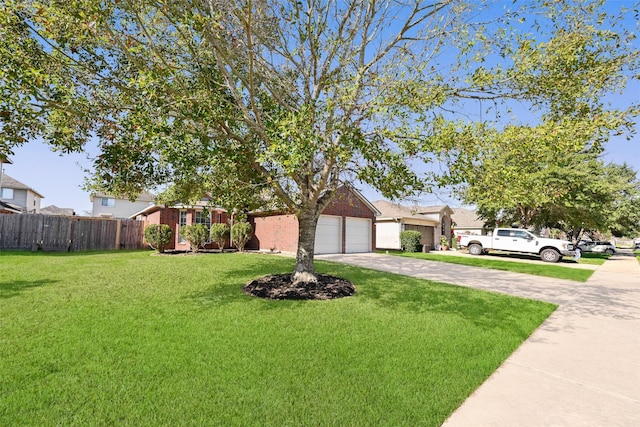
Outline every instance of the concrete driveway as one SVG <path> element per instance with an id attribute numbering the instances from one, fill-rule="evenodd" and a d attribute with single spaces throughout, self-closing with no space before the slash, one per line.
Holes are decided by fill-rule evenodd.
<path id="1" fill-rule="evenodd" d="M 443 425 L 450 427 L 464 426 L 640 426 L 640 265 L 630 251 L 622 251 L 598 267 L 586 284 L 563 280 L 378 254 L 337 254 L 316 256 L 320 260 L 328 260 L 411 276 L 556 303 L 560 306 L 523 345 L 515 351 L 493 375 L 471 395 Z"/>

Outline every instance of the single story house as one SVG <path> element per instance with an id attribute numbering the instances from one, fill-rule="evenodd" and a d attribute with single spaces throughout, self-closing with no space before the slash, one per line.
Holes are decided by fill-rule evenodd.
<path id="1" fill-rule="evenodd" d="M 466 235 L 482 235 L 486 234 L 487 230 L 485 226 L 485 221 L 479 218 L 478 217 L 476 211 L 463 208 L 454 208 L 452 217 L 454 224 L 454 231 L 455 235 L 465 234 Z"/>
<path id="2" fill-rule="evenodd" d="M 451 241 L 451 230 L 453 210 L 446 206 L 432 206 L 428 207 L 420 206 L 409 207 L 381 199 L 372 204 L 382 213 L 376 219 L 376 248 L 396 250 L 401 249 L 400 236 L 400 231 L 412 230 L 419 231 L 422 235 L 421 244 L 432 250 L 439 246 L 441 237 L 445 235 L 450 245 Z"/>
<path id="3" fill-rule="evenodd" d="M 375 219 L 379 212 L 371 203 L 355 189 L 346 186 L 339 189 L 334 201 L 326 207 L 319 219 L 316 231 L 315 254 L 369 252 L 375 250 Z M 233 221 L 233 215 L 221 208 L 207 207 L 207 202 L 201 202 L 195 205 L 181 205 L 167 206 L 151 205 L 132 215 L 131 218 L 144 220 L 151 224 L 169 224 L 173 231 L 174 240 L 166 249 L 189 250 L 189 245 L 179 234 L 179 226 L 197 223 L 208 225 L 212 223 L 229 223 Z M 250 250 L 275 251 L 294 254 L 297 250 L 299 228 L 297 218 L 292 214 L 273 212 L 249 212 L 246 219 L 253 225 L 254 234 L 245 247 Z M 209 243 L 204 248 L 215 248 L 215 244 Z M 230 241 L 225 245 L 230 248 Z"/>

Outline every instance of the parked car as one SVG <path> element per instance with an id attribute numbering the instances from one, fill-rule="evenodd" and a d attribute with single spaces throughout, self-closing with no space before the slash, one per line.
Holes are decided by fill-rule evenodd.
<path id="1" fill-rule="evenodd" d="M 634 243 L 634 249 L 640 249 L 640 240 L 636 240 Z"/>
<path id="2" fill-rule="evenodd" d="M 607 241 L 581 241 L 577 246 L 584 252 L 604 253 L 606 254 L 613 255 L 616 251 L 615 246 L 611 243 Z"/>
<path id="3" fill-rule="evenodd" d="M 573 246 L 569 241 L 556 239 L 543 238 L 535 235 L 527 230 L 508 228 L 499 228 L 494 230 L 492 234 L 487 236 L 467 235 L 458 235 L 459 248 L 467 248 L 469 253 L 473 255 L 479 255 L 494 250 L 509 252 L 536 254 L 544 261 L 549 262 L 557 262 L 561 260 L 563 256 L 574 256 L 575 252 Z"/>

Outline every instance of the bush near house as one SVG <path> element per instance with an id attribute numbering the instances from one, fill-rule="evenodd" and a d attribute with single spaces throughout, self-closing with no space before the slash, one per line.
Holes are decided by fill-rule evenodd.
<path id="1" fill-rule="evenodd" d="M 216 244 L 221 251 L 223 250 L 225 242 L 229 238 L 230 234 L 230 228 L 227 224 L 223 223 L 215 223 L 211 225 L 210 232 L 210 240 Z"/>
<path id="2" fill-rule="evenodd" d="M 206 226 L 202 224 L 194 224 L 190 225 L 185 225 L 180 228 L 180 234 L 188 241 L 193 252 L 198 252 L 200 247 L 204 245 L 207 241 L 209 237 L 209 233 Z"/>
<path id="3" fill-rule="evenodd" d="M 422 237 L 421 233 L 419 231 L 411 230 L 404 230 L 406 231 L 401 231 L 400 236 L 401 247 L 404 252 L 416 252 L 420 251 L 420 241 Z"/>
<path id="4" fill-rule="evenodd" d="M 170 226 L 166 224 L 150 224 L 144 231 L 144 237 L 145 241 L 149 243 L 158 253 L 163 253 L 167 244 L 171 241 L 172 235 L 172 231 Z"/>
<path id="5" fill-rule="evenodd" d="M 242 252 L 247 242 L 251 239 L 253 231 L 252 225 L 245 221 L 239 221 L 234 224 L 231 229 L 231 235 L 233 242 L 240 252 Z"/>

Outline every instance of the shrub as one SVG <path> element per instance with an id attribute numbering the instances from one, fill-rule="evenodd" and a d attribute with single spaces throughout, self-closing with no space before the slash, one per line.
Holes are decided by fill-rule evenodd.
<path id="1" fill-rule="evenodd" d="M 210 237 L 211 241 L 215 243 L 222 252 L 224 245 L 230 234 L 230 228 L 227 224 L 223 223 L 215 223 L 211 225 L 210 232 Z"/>
<path id="2" fill-rule="evenodd" d="M 189 243 L 192 251 L 198 252 L 199 248 L 207 242 L 209 235 L 207 228 L 204 224 L 193 224 L 191 225 L 186 225 L 181 227 L 180 232 L 181 234 Z"/>
<path id="3" fill-rule="evenodd" d="M 400 235 L 400 239 L 402 250 L 406 252 L 416 252 L 420 251 L 421 246 L 420 242 L 422 235 L 419 231 L 411 230 L 407 230 L 405 231 L 401 231 Z"/>
<path id="4" fill-rule="evenodd" d="M 166 224 L 151 224 L 145 228 L 144 233 L 144 238 L 151 247 L 156 250 L 160 253 L 163 253 L 167 244 L 171 241 L 172 235 L 172 231 L 170 226 Z"/>
<path id="5" fill-rule="evenodd" d="M 238 250 L 242 252 L 247 242 L 251 239 L 253 232 L 251 224 L 245 221 L 241 221 L 234 224 L 231 229 L 231 235 L 233 242 L 238 249 Z"/>

